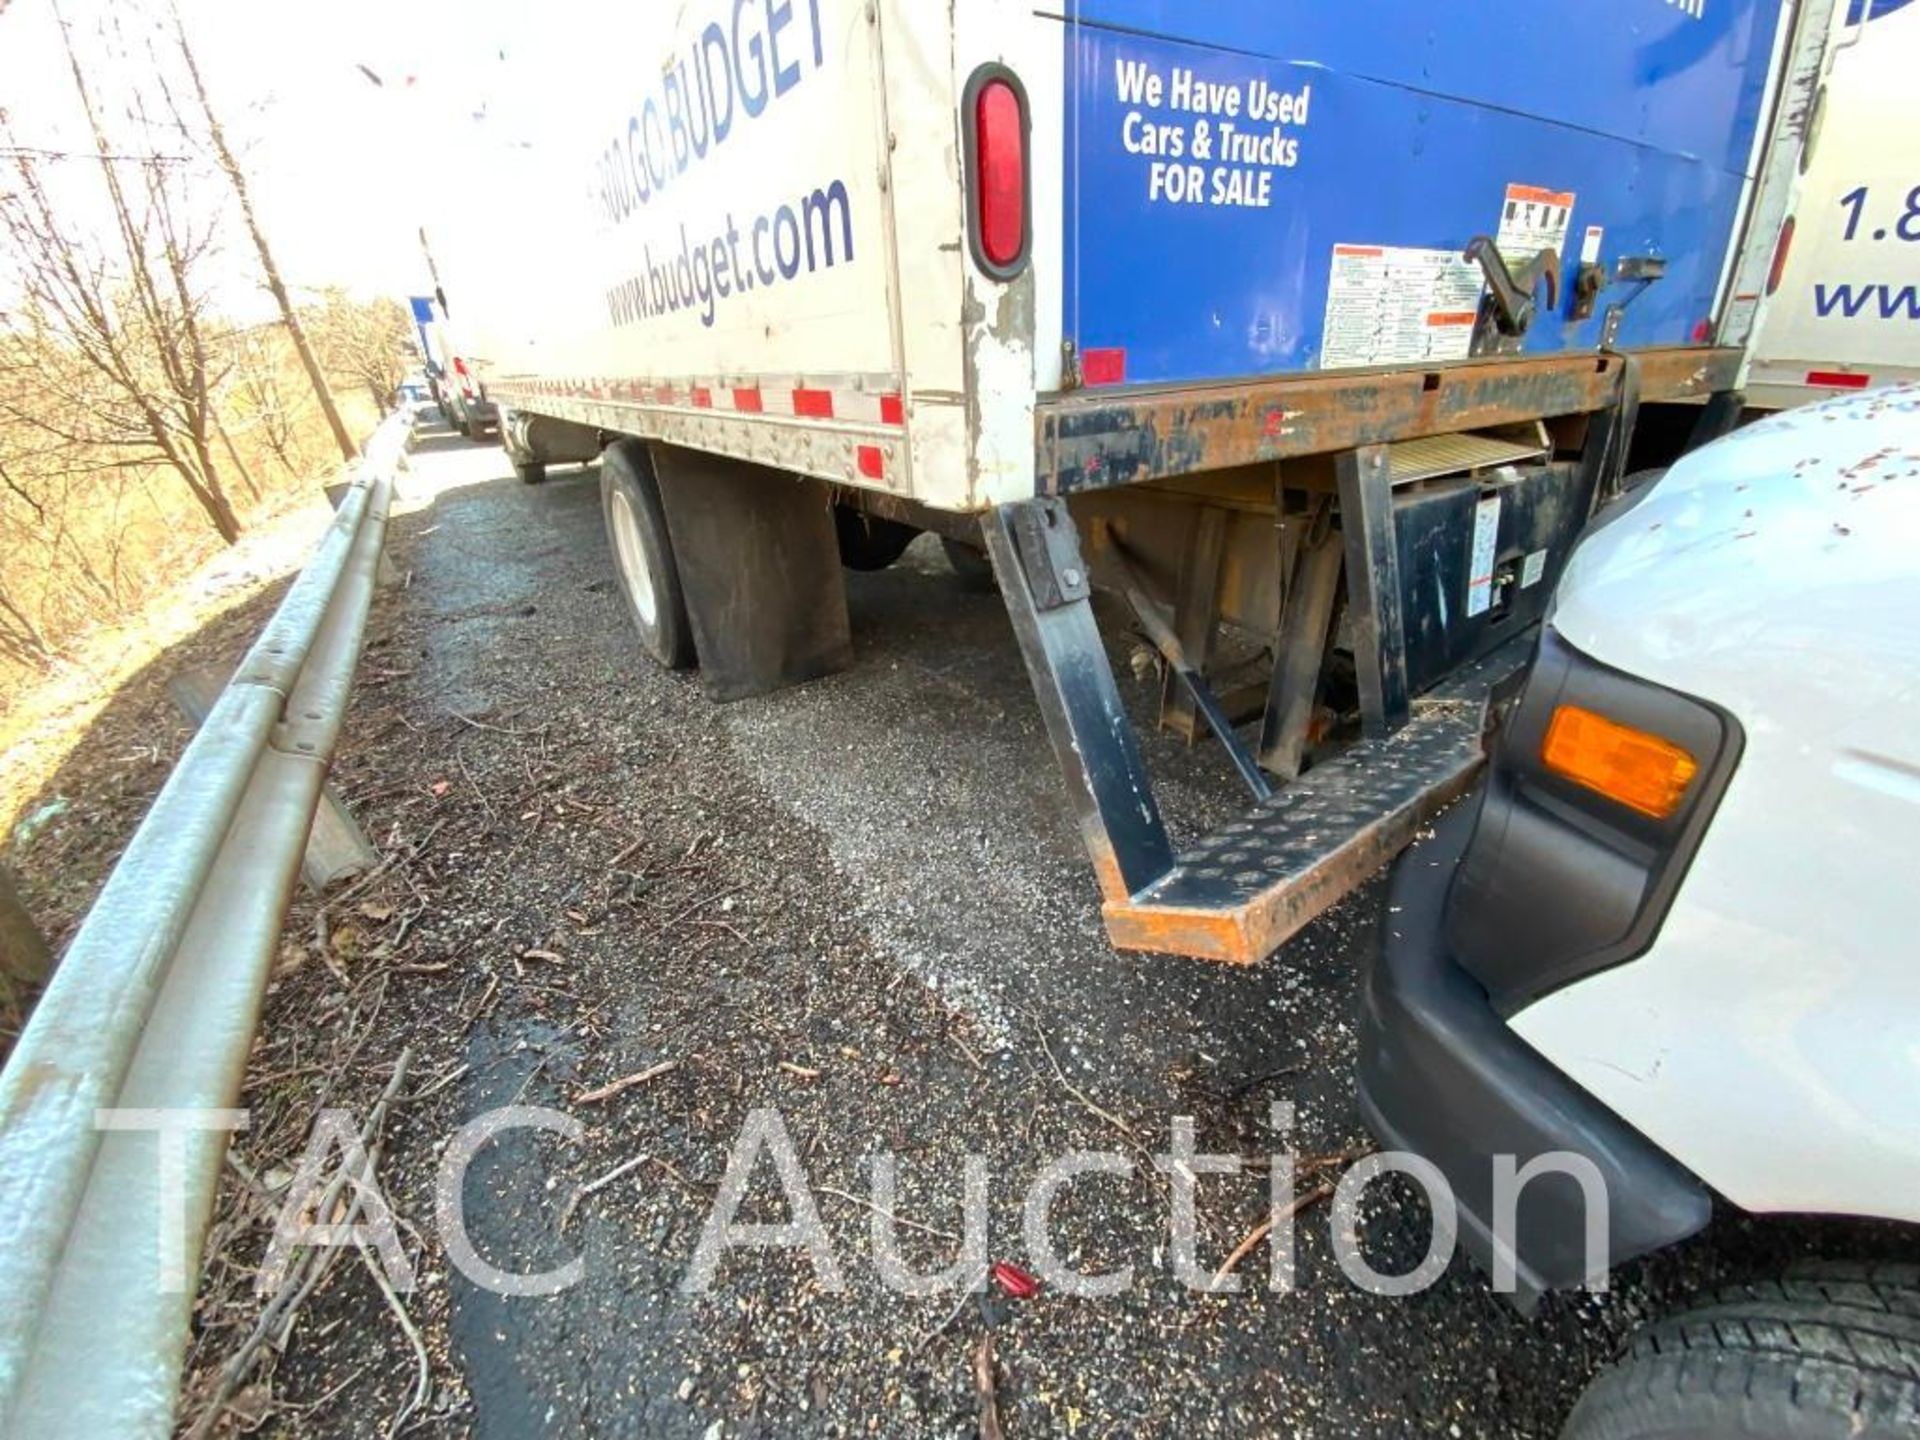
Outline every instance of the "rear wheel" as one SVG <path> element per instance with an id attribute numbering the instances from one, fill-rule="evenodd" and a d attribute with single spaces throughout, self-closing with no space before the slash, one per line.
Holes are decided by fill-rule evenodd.
<path id="1" fill-rule="evenodd" d="M 867 514 L 844 505 L 836 505 L 833 511 L 840 558 L 843 567 L 857 571 L 877 571 L 892 565 L 920 532 L 912 526 Z"/>
<path id="2" fill-rule="evenodd" d="M 1920 1434 L 1920 1266 L 1812 1263 L 1790 1271 L 1785 1279 L 1725 1289 L 1704 1306 L 1649 1327 L 1636 1336 L 1621 1361 L 1592 1383 L 1567 1423 L 1561 1440 L 1887 1440 Z"/>
<path id="3" fill-rule="evenodd" d="M 951 568 L 964 587 L 970 590 L 991 591 L 996 583 L 990 562 L 984 552 L 978 548 L 948 536 L 942 536 L 941 543 Z"/>
<path id="4" fill-rule="evenodd" d="M 695 660 L 692 634 L 650 456 L 642 443 L 624 440 L 609 446 L 601 456 L 600 468 L 603 515 L 620 584 L 645 651 L 667 668 L 683 668 Z"/>

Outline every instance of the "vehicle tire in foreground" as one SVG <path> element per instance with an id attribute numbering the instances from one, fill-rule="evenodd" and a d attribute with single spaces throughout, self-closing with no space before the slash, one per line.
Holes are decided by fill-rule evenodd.
<path id="1" fill-rule="evenodd" d="M 864 513 L 843 504 L 834 507 L 834 520 L 841 563 L 845 568 L 864 572 L 884 569 L 893 564 L 920 532 L 915 527 Z"/>
<path id="2" fill-rule="evenodd" d="M 976 591 L 992 591 L 996 585 L 991 563 L 984 552 L 979 548 L 948 536 L 941 536 L 941 543 L 950 566 L 965 589 Z"/>
<path id="3" fill-rule="evenodd" d="M 1705 1305 L 1648 1327 L 1635 1336 L 1621 1360 L 1592 1383 L 1569 1419 L 1561 1440 L 1886 1440 L 1920 1434 L 1920 1266 L 1818 1264 L 1795 1268 L 1784 1279 L 1735 1287 L 1719 1292 Z"/>
<path id="4" fill-rule="evenodd" d="M 603 516 L 617 575 L 644 650 L 656 661 L 669 668 L 683 668 L 695 660 L 691 630 L 651 459 L 644 445 L 635 441 L 619 441 L 607 447 L 599 460 Z"/>

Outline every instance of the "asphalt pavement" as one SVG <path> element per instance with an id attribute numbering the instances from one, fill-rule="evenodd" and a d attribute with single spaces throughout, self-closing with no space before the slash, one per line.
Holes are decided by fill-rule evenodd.
<path id="1" fill-rule="evenodd" d="M 517 484 L 498 449 L 426 433 L 390 547 L 403 583 L 383 599 L 338 776 L 379 844 L 420 849 L 362 909 L 367 953 L 395 970 L 361 1067 L 407 1043 L 442 1085 L 398 1121 L 379 1163 L 421 1274 L 411 1307 L 431 1353 L 431 1396 L 407 1427 L 481 1436 L 973 1435 L 980 1428 L 982 1337 L 990 1335 L 993 1400 L 1007 1435 L 1547 1436 L 1629 1328 L 1690 1282 L 1741 1263 L 1737 1252 L 1703 1251 L 1622 1272 L 1611 1295 L 1552 1299 L 1523 1319 L 1461 1258 L 1423 1294 L 1390 1300 L 1355 1287 L 1335 1264 L 1328 1205 L 1309 1200 L 1296 1220 L 1296 1284 L 1275 1293 L 1265 1245 L 1238 1262 L 1239 1294 L 1195 1294 L 1173 1276 L 1165 1153 L 1175 1117 L 1193 1116 L 1200 1150 L 1247 1157 L 1246 1173 L 1200 1184 L 1199 1261 L 1217 1267 L 1268 1213 L 1267 1155 L 1349 1156 L 1371 1145 L 1353 1099 L 1357 986 L 1383 917 L 1377 884 L 1342 902 L 1264 965 L 1243 969 L 1115 952 L 999 598 L 963 586 L 930 539 L 886 572 L 846 577 L 857 661 L 847 673 L 761 699 L 712 706 L 692 673 L 660 672 L 634 644 L 602 532 L 595 470 L 558 469 L 538 488 Z M 1058 1252 L 1087 1274 L 1132 1270 L 1116 1296 L 902 1296 L 881 1283 L 874 1258 L 873 1158 L 894 1156 L 901 1250 L 922 1271 L 953 1263 L 966 1158 L 986 1162 L 989 1258 L 1028 1267 L 1021 1202 L 1046 1164 L 1072 1151 L 1111 1151 L 1130 1174 L 1081 1176 L 1059 1192 L 1051 1230 Z M 275 1380 L 306 1434 L 380 1433 L 412 1385 L 412 1363 L 363 1275 L 320 1295 Z M 728 1251 L 706 1293 L 682 1288 L 743 1127 L 775 1112 L 822 1217 L 839 1284 L 804 1247 Z M 580 1261 L 579 1280 L 547 1297 L 504 1297 L 459 1272 L 432 1227 L 434 1171 L 460 1125 L 504 1105 L 553 1107 L 586 1126 L 574 1137 L 516 1128 L 481 1150 L 466 1178 L 467 1228 L 488 1263 L 519 1273 Z M 1122 624 L 1106 629 L 1173 827 L 1189 836 L 1242 804 L 1223 756 L 1153 732 L 1158 683 L 1135 677 Z M 1418 1192 L 1388 1180 L 1370 1189 L 1354 1224 L 1358 1247 L 1380 1271 L 1409 1270 L 1426 1253 L 1429 1220 Z M 268 1026 L 303 1024 L 329 975 L 312 965 L 276 989 Z M 791 1214 L 772 1161 L 761 1159 L 739 1216 L 772 1224 Z M 1295 1107 L 1289 1145 L 1271 1125 L 1275 1102 Z M 1306 1166 L 1302 1194 L 1339 1171 Z"/>

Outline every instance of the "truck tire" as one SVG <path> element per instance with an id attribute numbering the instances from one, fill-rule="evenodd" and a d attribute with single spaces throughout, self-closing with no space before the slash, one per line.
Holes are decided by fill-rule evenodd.
<path id="1" fill-rule="evenodd" d="M 1592 1383 L 1567 1422 L 1561 1440 L 1890 1440 L 1920 1433 L 1920 1267 L 1858 1264 L 1814 1264 L 1794 1268 L 1784 1279 L 1733 1287 L 1717 1293 L 1707 1305 L 1650 1326 L 1634 1338 L 1622 1360 Z"/>
<path id="2" fill-rule="evenodd" d="M 916 527 L 867 514 L 843 505 L 834 506 L 834 519 L 841 563 L 845 568 L 857 571 L 877 571 L 892 565 L 920 532 Z"/>
<path id="3" fill-rule="evenodd" d="M 941 536 L 941 543 L 950 566 L 965 590 L 986 592 L 992 590 L 997 586 L 991 563 L 979 548 L 948 536 Z"/>
<path id="4" fill-rule="evenodd" d="M 643 444 L 625 439 L 608 446 L 599 459 L 603 517 L 618 578 L 644 649 L 658 663 L 673 670 L 691 665 L 695 657 L 692 633 L 651 459 Z"/>

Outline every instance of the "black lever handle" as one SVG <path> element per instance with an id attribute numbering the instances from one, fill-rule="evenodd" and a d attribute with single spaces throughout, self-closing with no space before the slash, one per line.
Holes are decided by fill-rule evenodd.
<path id="1" fill-rule="evenodd" d="M 1535 291 L 1543 278 L 1547 284 L 1547 305 L 1550 310 L 1558 307 L 1560 274 L 1559 256 L 1551 250 L 1538 251 L 1515 270 L 1510 269 L 1492 236 L 1475 236 L 1466 249 L 1462 258 L 1478 263 L 1489 286 L 1497 326 L 1502 334 L 1518 337 L 1526 333 L 1536 313 Z"/>

